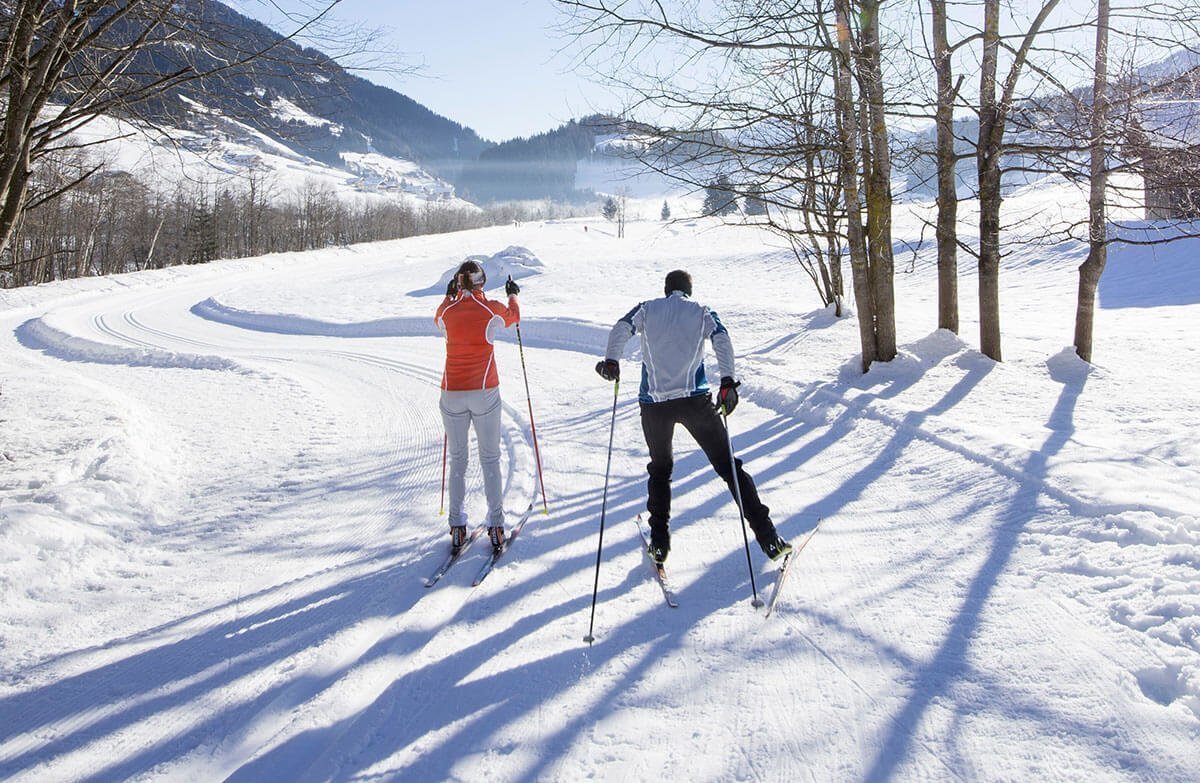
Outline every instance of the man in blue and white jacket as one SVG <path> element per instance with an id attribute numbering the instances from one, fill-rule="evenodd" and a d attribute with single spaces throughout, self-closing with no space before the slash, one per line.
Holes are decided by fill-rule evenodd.
<path id="1" fill-rule="evenodd" d="M 715 312 L 691 299 L 692 281 L 687 271 L 674 270 L 665 277 L 665 297 L 640 303 L 616 323 L 610 333 L 604 360 L 597 363 L 596 370 L 606 381 L 618 381 L 620 373 L 619 359 L 629 339 L 639 334 L 642 351 L 642 373 L 639 398 L 643 431 L 650 455 L 647 507 L 651 532 L 650 557 L 656 562 L 664 562 L 670 549 L 669 527 L 673 462 L 672 441 L 675 425 L 680 423 L 690 433 L 737 500 L 733 483 L 735 469 L 745 516 L 761 548 L 772 560 L 784 556 L 793 548 L 777 534 L 767 506 L 760 501 L 753 478 L 743 470 L 740 458 L 731 466 L 729 443 L 718 410 L 730 415 L 738 403 L 737 383 L 734 379 L 734 353 L 729 334 Z M 704 367 L 705 339 L 711 341 L 722 378 L 714 408 Z"/>

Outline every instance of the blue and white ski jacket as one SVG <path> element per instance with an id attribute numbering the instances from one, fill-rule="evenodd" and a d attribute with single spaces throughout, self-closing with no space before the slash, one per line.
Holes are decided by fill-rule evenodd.
<path id="1" fill-rule="evenodd" d="M 704 367 L 705 339 L 711 340 L 721 376 L 734 377 L 734 352 L 728 332 L 715 312 L 693 300 L 681 291 L 675 291 L 666 297 L 640 303 L 614 325 L 610 331 L 605 358 L 619 361 L 629 340 L 635 335 L 640 335 L 642 354 L 642 375 L 639 399 L 643 404 L 708 394 L 710 389 Z"/>

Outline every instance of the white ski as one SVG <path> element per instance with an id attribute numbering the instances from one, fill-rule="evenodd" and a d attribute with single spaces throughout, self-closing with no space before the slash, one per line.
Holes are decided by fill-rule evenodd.
<path id="1" fill-rule="evenodd" d="M 662 590 L 667 605 L 672 608 L 678 608 L 679 604 L 676 600 L 674 591 L 669 582 L 664 566 L 659 563 L 655 563 L 649 556 L 650 534 L 643 523 L 640 513 L 635 520 L 644 545 L 642 549 L 655 574 L 658 583 Z"/>
<path id="2" fill-rule="evenodd" d="M 775 606 L 785 580 L 793 562 L 820 528 L 821 521 L 819 520 L 816 526 L 792 552 L 785 556 L 783 563 L 779 567 L 773 589 L 767 605 L 765 617 L 770 616 Z"/>

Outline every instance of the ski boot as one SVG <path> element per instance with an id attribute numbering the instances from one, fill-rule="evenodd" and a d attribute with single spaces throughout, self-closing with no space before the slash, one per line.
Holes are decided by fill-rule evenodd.
<path id="1" fill-rule="evenodd" d="M 765 543 L 760 542 L 760 546 L 768 558 L 775 561 L 789 554 L 793 551 L 793 546 L 777 534 L 776 534 L 774 539 Z"/>
<path id="2" fill-rule="evenodd" d="M 652 526 L 650 538 L 650 543 L 647 550 L 650 558 L 656 565 L 662 565 L 666 560 L 670 550 L 670 538 L 669 533 L 658 534 L 656 530 Z"/>
<path id="3" fill-rule="evenodd" d="M 467 529 L 465 525 L 456 525 L 451 527 L 451 539 L 452 551 L 456 553 L 462 549 L 467 540 Z"/>
<path id="4" fill-rule="evenodd" d="M 493 549 L 494 554 L 499 554 L 503 551 L 506 541 L 505 532 L 503 526 L 494 526 L 488 528 L 488 533 Z"/>

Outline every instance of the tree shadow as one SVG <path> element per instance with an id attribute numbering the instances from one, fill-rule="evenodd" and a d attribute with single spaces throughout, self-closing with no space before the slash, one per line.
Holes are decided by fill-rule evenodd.
<path id="1" fill-rule="evenodd" d="M 912 692 L 903 708 L 892 720 L 878 752 L 864 778 L 869 783 L 880 783 L 894 778 L 913 750 L 919 725 L 932 703 L 947 696 L 950 687 L 970 672 L 968 653 L 972 642 L 979 630 L 983 610 L 1017 546 L 1030 514 L 1043 490 L 1049 459 L 1060 451 L 1073 434 L 1073 411 L 1084 388 L 1084 378 L 1077 382 L 1064 384 L 1058 400 L 1049 417 L 1050 434 L 1039 450 L 1031 453 L 1020 473 L 1027 476 L 1009 502 L 1007 510 L 1000 513 L 1000 522 L 994 531 L 987 556 L 967 588 L 966 593 L 938 649 L 927 663 L 912 666 L 916 672 Z"/>
<path id="2" fill-rule="evenodd" d="M 644 507 L 644 473 L 611 481 L 606 515 L 614 529 L 605 535 L 596 644 L 583 646 L 584 627 L 570 628 L 580 643 L 541 654 L 535 643 L 545 629 L 587 618 L 596 551 L 571 545 L 594 539 L 600 514 L 599 481 L 554 498 L 554 517 L 543 524 L 536 516 L 513 550 L 522 567 L 505 569 L 506 562 L 475 592 L 464 591 L 483 553 L 475 553 L 432 592 L 419 584 L 434 559 L 400 546 L 387 547 L 322 574 L 323 585 L 303 579 L 244 597 L 247 604 L 270 604 L 196 632 L 188 629 L 208 617 L 238 614 L 232 601 L 118 643 L 137 651 L 89 671 L 0 699 L 0 711 L 8 736 L 33 735 L 51 728 L 57 736 L 0 763 L 0 776 L 27 770 L 176 711 L 193 711 L 200 718 L 148 746 L 95 768 L 87 780 L 124 779 L 167 765 L 202 747 L 228 752 L 230 780 L 377 777 L 420 780 L 454 779 L 464 752 L 512 752 L 514 746 L 489 747 L 504 726 L 536 721 L 543 710 L 555 713 L 552 725 L 527 739 L 534 754 L 519 776 L 531 781 L 555 777 L 558 758 L 593 727 L 627 709 L 629 694 L 666 658 L 687 649 L 696 624 L 750 597 L 746 564 L 741 548 L 730 549 L 705 566 L 704 578 L 679 588 L 680 610 L 666 610 L 655 595 L 631 604 L 630 591 L 654 592 L 638 537 L 623 519 Z M 925 666 L 882 638 L 871 637 L 818 610 L 804 610 L 821 625 L 917 675 L 913 693 L 894 720 L 866 779 L 892 780 L 918 741 L 916 731 L 927 708 L 964 675 L 976 675 L 966 657 L 982 611 L 1017 542 L 1022 516 L 1042 489 L 1033 477 L 1022 484 L 936 656 Z M 858 402 L 829 422 L 777 416 L 733 437 L 735 449 L 761 486 L 813 465 L 863 416 Z M 816 517 L 834 516 L 892 468 L 927 418 L 960 402 L 995 366 L 979 361 L 929 409 L 907 413 L 869 461 L 779 525 L 789 535 L 812 527 Z M 345 715 L 324 725 L 296 730 L 279 743 L 245 752 L 239 745 L 265 712 L 288 715 L 344 684 L 343 677 L 376 665 L 397 675 Z M 276 671 L 287 659 L 333 640 L 360 622 L 383 620 L 388 627 L 357 654 L 328 668 L 310 668 L 298 676 L 281 676 L 243 703 L 221 702 L 221 693 L 246 679 Z M 739 518 L 733 500 L 698 448 L 676 456 L 676 494 L 712 491 L 678 520 L 682 528 L 712 517 Z M 1025 467 L 1036 478 L 1073 432 L 1071 413 L 1084 383 L 1067 384 L 1050 418 L 1054 431 Z M 470 619 L 549 586 L 565 593 L 497 630 L 480 630 Z M 1042 723 L 1098 733 L 1101 729 L 1067 722 L 1044 706 L 1014 698 L 1005 704 Z M 607 436 L 610 407 L 601 404 L 582 422 L 587 437 Z M 919 378 L 909 376 L 886 383 L 874 396 L 892 395 Z M 581 687 L 569 710 L 556 710 L 559 694 Z M 380 481 L 375 474 L 345 479 L 360 488 Z M 630 426 L 637 409 L 626 405 L 620 421 Z M 642 452 L 640 441 L 625 456 Z"/>

